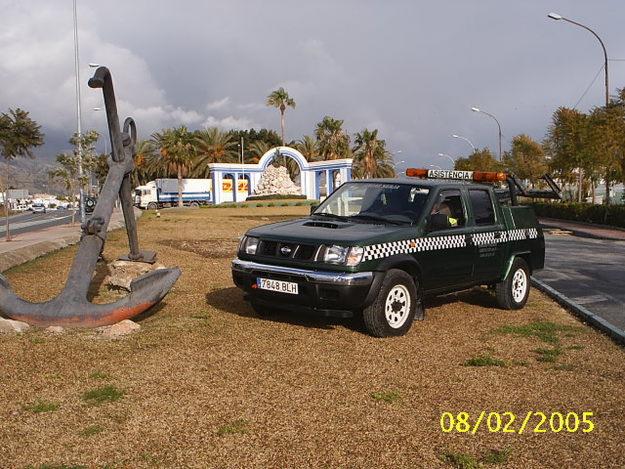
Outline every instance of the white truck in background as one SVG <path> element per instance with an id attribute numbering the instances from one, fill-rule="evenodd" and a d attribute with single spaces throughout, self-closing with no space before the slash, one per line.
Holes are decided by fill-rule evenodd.
<path id="1" fill-rule="evenodd" d="M 178 180 L 171 178 L 164 178 L 151 181 L 144 185 L 135 188 L 135 206 L 144 209 L 148 209 L 152 210 L 164 207 L 177 206 L 178 202 Z M 182 197 L 184 205 L 195 207 L 212 203 L 212 181 L 209 179 L 183 179 Z"/>

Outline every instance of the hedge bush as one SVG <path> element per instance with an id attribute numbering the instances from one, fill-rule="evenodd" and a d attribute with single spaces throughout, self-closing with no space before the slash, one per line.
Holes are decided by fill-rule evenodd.
<path id="1" fill-rule="evenodd" d="M 533 203 L 536 214 L 543 217 L 566 220 L 576 221 L 606 225 L 625 228 L 625 205 L 600 205 L 585 203 Z"/>
<path id="2" fill-rule="evenodd" d="M 249 195 L 246 200 L 249 201 L 261 200 L 282 199 L 306 199 L 306 195 L 298 194 L 273 194 L 269 195 L 264 195 L 260 196 L 256 195 Z"/>

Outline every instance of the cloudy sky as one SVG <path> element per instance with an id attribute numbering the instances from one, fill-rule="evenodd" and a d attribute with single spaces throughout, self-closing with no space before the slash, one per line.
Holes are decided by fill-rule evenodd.
<path id="1" fill-rule="evenodd" d="M 576 105 L 583 111 L 603 102 L 602 51 L 590 33 L 569 24 L 547 19 L 549 10 L 591 26 L 602 36 L 609 52 L 611 90 L 625 86 L 625 40 L 625 1 L 621 0 L 429 0 L 323 0 L 171 1 L 167 0 L 95 1 L 78 0 L 83 128 L 104 129 L 104 114 L 92 110 L 103 104 L 100 93 L 87 87 L 90 61 L 106 65 L 112 70 L 121 116 L 133 115 L 144 138 L 160 128 L 184 124 L 193 129 L 205 126 L 229 128 L 267 127 L 279 130 L 278 112 L 263 105 L 267 93 L 283 85 L 297 102 L 297 109 L 287 111 L 287 139 L 309 134 L 325 114 L 343 119 L 350 134 L 365 127 L 378 129 L 397 159 L 420 165 L 449 163 L 435 155 L 441 152 L 457 156 L 469 153 L 468 143 L 449 137 L 453 132 L 470 138 L 476 146 L 497 148 L 497 125 L 489 117 L 469 111 L 475 105 L 496 115 L 502 124 L 505 148 L 513 136 L 523 132 L 541 140 L 555 107 Z M 75 129 L 74 65 L 71 0 L 0 0 L 0 111 L 19 106 L 29 111 L 45 130 L 48 142 L 39 154 L 52 158 Z"/>

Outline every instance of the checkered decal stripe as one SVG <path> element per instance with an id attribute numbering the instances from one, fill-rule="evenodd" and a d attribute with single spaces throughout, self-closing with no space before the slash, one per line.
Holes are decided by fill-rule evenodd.
<path id="1" fill-rule="evenodd" d="M 456 235 L 410 239 L 365 246 L 364 261 L 384 258 L 399 254 L 464 247 L 467 245 L 466 240 L 466 235 Z M 518 229 L 505 231 L 476 233 L 471 235 L 472 243 L 478 246 L 529 239 L 534 239 L 538 237 L 538 231 L 534 228 L 528 229 Z M 494 236 L 497 233 L 501 233 L 499 237 Z"/>

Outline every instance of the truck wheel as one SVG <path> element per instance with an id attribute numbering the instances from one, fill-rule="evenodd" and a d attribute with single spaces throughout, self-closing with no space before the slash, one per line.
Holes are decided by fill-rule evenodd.
<path id="1" fill-rule="evenodd" d="M 421 307 L 415 282 L 411 276 L 403 270 L 391 269 L 386 274 L 375 300 L 363 310 L 363 319 L 365 327 L 370 334 L 376 337 L 400 336 L 406 334 L 410 328 L 415 316 L 417 307 Z"/>
<path id="2" fill-rule="evenodd" d="M 150 210 L 156 210 L 158 207 L 157 203 L 151 202 L 147 204 L 147 209 Z"/>
<path id="3" fill-rule="evenodd" d="M 194 201 L 189 204 L 189 206 L 192 208 L 197 208 L 199 207 L 199 203 Z"/>
<path id="4" fill-rule="evenodd" d="M 511 310 L 519 309 L 523 308 L 527 301 L 529 295 L 530 285 L 530 275 L 528 266 L 524 259 L 520 258 L 516 258 L 513 263 L 511 268 L 506 278 L 501 282 L 497 283 L 495 288 L 497 301 L 500 307 L 504 309 Z"/>

